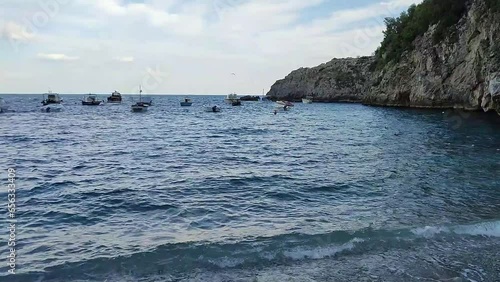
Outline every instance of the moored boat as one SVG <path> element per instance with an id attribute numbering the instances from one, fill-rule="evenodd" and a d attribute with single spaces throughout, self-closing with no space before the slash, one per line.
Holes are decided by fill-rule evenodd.
<path id="1" fill-rule="evenodd" d="M 252 96 L 248 95 L 246 96 L 242 96 L 240 99 L 240 101 L 259 101 L 260 99 L 260 97 L 258 96 Z"/>
<path id="2" fill-rule="evenodd" d="M 149 105 L 146 103 L 142 101 L 142 89 L 140 85 L 139 90 L 140 97 L 139 95 L 139 101 L 133 105 L 131 107 L 132 112 L 144 112 L 148 110 Z"/>
<path id="3" fill-rule="evenodd" d="M 288 101 L 277 101 L 276 104 L 275 110 L 279 111 L 281 110 L 285 111 L 289 111 L 293 106 L 294 108 L 294 104 Z"/>
<path id="4" fill-rule="evenodd" d="M 43 96 L 44 98 L 42 102 L 41 102 L 44 106 L 52 104 L 60 104 L 62 101 L 58 93 L 51 93 L 53 92 L 49 90 L 49 92 L 44 94 Z M 44 97 L 47 96 L 46 98 Z"/>
<path id="5" fill-rule="evenodd" d="M 281 106 L 294 107 L 294 104 L 292 102 L 286 101 L 278 101 L 276 102 L 278 106 Z"/>
<path id="6" fill-rule="evenodd" d="M 241 101 L 237 94 L 232 93 L 234 94 L 228 94 L 225 99 L 225 101 L 227 104 L 231 104 L 233 106 L 241 106 Z"/>
<path id="7" fill-rule="evenodd" d="M 207 106 L 204 108 L 205 112 L 221 112 L 221 108 L 216 105 L 212 106 Z"/>
<path id="8" fill-rule="evenodd" d="M 82 105 L 86 105 L 95 106 L 100 105 L 103 101 L 98 99 L 97 95 L 93 94 L 86 94 L 82 100 Z"/>
<path id="9" fill-rule="evenodd" d="M 308 96 L 304 98 L 302 98 L 302 102 L 305 104 L 309 104 L 313 103 L 313 98 L 312 96 Z"/>
<path id="10" fill-rule="evenodd" d="M 143 112 L 147 111 L 149 106 L 143 102 L 137 102 L 137 103 L 131 106 L 132 111 L 135 112 Z"/>
<path id="11" fill-rule="evenodd" d="M 123 102 L 122 101 L 122 96 L 118 91 L 114 91 L 111 95 L 112 96 L 107 97 L 107 103 L 115 103 L 115 104 Z"/>
<path id="12" fill-rule="evenodd" d="M 187 106 L 192 106 L 193 103 L 191 99 L 189 98 L 183 98 L 185 99 L 181 101 L 180 104 L 180 105 L 184 107 Z"/>

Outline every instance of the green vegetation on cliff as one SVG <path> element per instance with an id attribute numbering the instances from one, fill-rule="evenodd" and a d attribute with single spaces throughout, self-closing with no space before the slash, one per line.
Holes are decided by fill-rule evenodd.
<path id="1" fill-rule="evenodd" d="M 498 0 L 485 0 L 486 3 L 489 9 L 490 9 L 494 12 L 500 12 L 500 1 Z"/>
<path id="2" fill-rule="evenodd" d="M 376 67 L 380 68 L 391 62 L 398 62 L 402 54 L 413 49 L 413 42 L 417 37 L 422 35 L 433 25 L 437 24 L 433 37 L 434 43 L 437 43 L 448 37 L 453 37 L 457 35 L 454 26 L 462 17 L 467 10 L 467 4 L 470 0 L 425 0 L 420 5 L 413 5 L 406 11 L 396 18 L 386 18 L 385 23 L 387 27 L 384 33 L 384 39 L 381 45 L 377 50 L 375 54 L 376 58 Z M 498 0 L 486 0 L 495 4 L 491 5 L 497 5 L 500 1 Z"/>

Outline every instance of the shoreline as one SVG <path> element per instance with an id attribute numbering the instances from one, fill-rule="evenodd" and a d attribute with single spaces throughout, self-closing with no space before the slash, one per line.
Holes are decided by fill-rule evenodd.
<path id="1" fill-rule="evenodd" d="M 454 105 L 432 106 L 411 105 L 393 104 L 367 103 L 357 100 L 318 100 L 313 103 L 324 104 L 358 104 L 369 107 L 386 108 L 414 109 L 429 110 L 447 110 L 468 112 L 473 113 L 496 114 L 500 117 L 500 112 L 496 112 L 496 111 L 492 109 L 488 111 L 484 111 L 483 109 L 479 108 L 471 108 Z M 274 102 L 282 100 L 287 101 L 295 103 L 302 103 L 302 100 L 282 98 L 271 97 L 267 97 L 268 100 Z"/>

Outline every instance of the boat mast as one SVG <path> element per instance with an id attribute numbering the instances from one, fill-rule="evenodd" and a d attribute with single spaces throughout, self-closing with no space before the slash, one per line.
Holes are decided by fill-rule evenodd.
<path id="1" fill-rule="evenodd" d="M 142 89 L 141 85 L 139 86 L 140 92 L 139 90 L 140 96 L 140 102 L 142 102 Z"/>

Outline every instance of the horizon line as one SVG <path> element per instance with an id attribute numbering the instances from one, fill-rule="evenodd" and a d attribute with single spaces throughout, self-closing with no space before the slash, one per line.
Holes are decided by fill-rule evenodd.
<path id="1" fill-rule="evenodd" d="M 199 96 L 217 96 L 221 95 L 223 96 L 231 94 L 235 94 L 234 93 L 222 94 L 199 94 L 193 93 L 189 94 L 181 93 L 144 93 L 141 95 L 151 95 L 176 96 L 183 95 L 190 96 L 188 95 Z M 65 95 L 86 95 L 90 94 L 101 95 L 109 95 L 113 92 L 109 93 L 99 93 L 95 92 L 81 93 L 64 93 L 54 92 L 54 94 Z M 49 93 L 47 93 L 0 93 L 0 95 L 45 95 Z M 261 95 L 263 94 L 254 94 L 242 93 L 244 94 L 237 94 L 239 95 L 260 96 L 264 96 L 267 94 Z M 119 93 L 122 95 L 139 95 L 139 93 Z"/>

